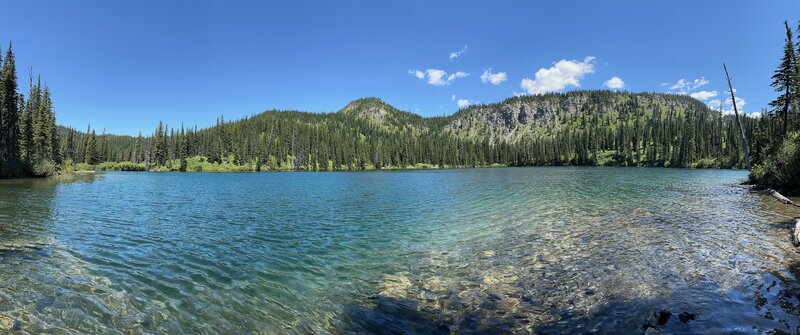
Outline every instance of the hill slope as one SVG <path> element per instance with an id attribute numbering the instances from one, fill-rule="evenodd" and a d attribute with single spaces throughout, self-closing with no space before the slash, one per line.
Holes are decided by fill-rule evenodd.
<path id="1" fill-rule="evenodd" d="M 308 113 L 292 111 L 268 111 L 233 122 L 219 122 L 215 126 L 195 131 L 158 129 L 153 136 L 139 139 L 115 136 L 98 136 L 99 160 L 145 162 L 149 165 L 167 165 L 186 157 L 203 156 L 214 162 L 243 165 L 256 169 L 276 169 L 325 170 L 404 167 L 419 165 L 473 166 L 495 164 L 522 165 L 581 165 L 710 166 L 727 167 L 740 166 L 739 147 L 732 120 L 692 98 L 680 95 L 602 91 L 574 91 L 569 93 L 516 97 L 494 104 L 470 106 L 446 117 L 425 118 L 415 114 L 401 111 L 377 98 L 356 99 L 336 113 Z M 96 155 L 85 147 L 83 134 L 76 134 L 74 160 Z M 749 135 L 756 126 L 756 120 L 744 118 Z"/>

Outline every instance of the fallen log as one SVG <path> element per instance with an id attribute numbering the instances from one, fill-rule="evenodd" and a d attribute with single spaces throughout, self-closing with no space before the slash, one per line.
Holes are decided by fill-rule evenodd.
<path id="1" fill-rule="evenodd" d="M 800 218 L 796 219 L 795 220 L 795 224 L 793 234 L 792 234 L 795 245 L 800 245 Z"/>
<path id="2" fill-rule="evenodd" d="M 782 203 L 791 205 L 800 206 L 796 204 L 792 201 L 773 189 L 767 189 L 767 191 L 771 196 L 775 198 Z"/>

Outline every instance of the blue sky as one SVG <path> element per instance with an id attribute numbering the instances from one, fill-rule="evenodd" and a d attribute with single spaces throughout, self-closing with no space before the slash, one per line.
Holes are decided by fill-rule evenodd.
<path id="1" fill-rule="evenodd" d="M 355 98 L 376 96 L 399 108 L 427 116 L 451 114 L 464 104 L 496 102 L 517 94 L 619 87 L 632 91 L 683 92 L 710 101 L 725 98 L 725 85 L 721 62 L 727 62 L 737 91 L 747 112 L 759 112 L 775 96 L 769 79 L 781 56 L 785 18 L 796 28 L 800 15 L 800 1 L 585 1 L 441 1 L 69 1 L 17 1 L 3 5 L 6 14 L 0 22 L 0 42 L 4 51 L 13 40 L 23 91 L 27 90 L 28 66 L 52 87 L 58 123 L 84 130 L 87 125 L 121 134 L 150 133 L 160 119 L 172 126 L 210 126 L 220 114 L 231 120 L 272 108 L 312 111 L 336 111 Z"/>

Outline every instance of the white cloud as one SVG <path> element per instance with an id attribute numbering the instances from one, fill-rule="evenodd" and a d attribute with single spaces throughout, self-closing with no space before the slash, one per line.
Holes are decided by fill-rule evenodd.
<path id="1" fill-rule="evenodd" d="M 462 54 L 467 51 L 468 47 L 468 46 L 465 45 L 460 51 L 455 51 L 450 53 L 449 58 L 451 61 L 461 56 L 461 54 Z"/>
<path id="2" fill-rule="evenodd" d="M 447 82 L 451 82 L 455 80 L 455 79 L 467 77 L 469 75 L 466 73 L 461 71 L 457 71 L 457 72 L 452 74 L 447 78 Z"/>
<path id="3" fill-rule="evenodd" d="M 711 109 L 715 110 L 719 109 L 722 102 L 720 99 L 712 99 L 707 102 L 707 106 Z"/>
<path id="4" fill-rule="evenodd" d="M 593 64 L 594 57 L 588 56 L 581 62 L 574 60 L 560 60 L 552 67 L 539 69 L 535 74 L 535 79 L 524 78 L 519 85 L 529 94 L 542 94 L 550 92 L 558 92 L 569 86 L 579 87 L 581 79 L 588 73 L 594 73 Z"/>
<path id="5" fill-rule="evenodd" d="M 507 73 L 503 72 L 492 73 L 490 68 L 484 71 L 480 78 L 483 83 L 490 83 L 493 85 L 498 85 L 503 82 L 507 80 Z"/>
<path id="6" fill-rule="evenodd" d="M 459 99 L 457 102 L 458 107 L 461 108 L 465 107 L 471 104 L 469 100 L 465 99 Z"/>
<path id="7" fill-rule="evenodd" d="M 737 97 L 736 98 L 736 103 L 737 109 L 741 112 L 743 112 L 746 102 L 743 98 Z M 732 108 L 731 99 L 732 98 L 728 98 L 724 101 L 727 105 L 731 105 L 731 109 Z"/>
<path id="8" fill-rule="evenodd" d="M 706 85 L 710 82 L 703 77 L 694 80 L 690 85 L 689 89 L 692 90 L 693 90 Z"/>
<path id="9" fill-rule="evenodd" d="M 712 99 L 707 101 L 706 104 L 710 109 L 717 111 L 722 110 L 722 115 L 734 115 L 734 112 L 731 98 L 729 97 L 723 99 Z M 742 98 L 737 96 L 736 99 L 736 105 L 740 115 L 748 115 L 752 117 L 761 117 L 761 112 L 756 112 L 748 114 L 745 110 L 746 100 Z M 717 97 L 716 90 L 711 93 L 715 93 L 713 97 Z M 725 94 L 730 94 L 730 90 L 726 90 Z M 736 93 L 736 89 L 733 89 L 734 93 Z M 702 91 L 696 93 L 702 93 Z"/>
<path id="10" fill-rule="evenodd" d="M 428 77 L 428 84 L 440 86 L 440 85 L 444 85 L 447 83 L 444 79 L 447 74 L 447 72 L 439 69 L 428 69 L 427 68 L 426 73 Z"/>
<path id="11" fill-rule="evenodd" d="M 705 101 L 718 95 L 718 91 L 707 91 L 703 90 L 705 91 L 700 91 L 689 94 L 692 98 L 702 101 Z"/>
<path id="12" fill-rule="evenodd" d="M 414 70 L 409 70 L 408 73 L 413 75 L 420 79 L 420 80 L 424 78 L 425 74 L 425 73 L 419 70 L 413 69 Z"/>
<path id="13" fill-rule="evenodd" d="M 469 74 L 459 71 L 448 76 L 448 74 L 446 71 L 438 69 L 428 69 L 423 72 L 419 70 L 414 69 L 407 72 L 413 75 L 422 81 L 427 75 L 427 83 L 433 85 L 439 86 L 446 85 L 459 78 L 467 77 Z"/>
<path id="14" fill-rule="evenodd" d="M 673 93 L 684 95 L 688 94 L 691 91 L 706 85 L 710 82 L 703 77 L 702 77 L 692 80 L 694 81 L 689 81 L 682 78 L 680 79 L 674 84 L 669 87 L 669 90 L 674 91 Z M 662 87 L 670 84 L 662 83 Z"/>
<path id="15" fill-rule="evenodd" d="M 731 102 L 731 98 L 726 98 L 723 108 L 723 115 L 733 115 L 734 113 L 733 106 Z M 737 109 L 740 114 L 746 114 L 744 107 L 746 103 L 745 99 L 736 96 L 736 105 Z M 719 106 L 717 103 L 717 109 Z M 734 88 L 734 93 L 736 91 Z"/>
<path id="16" fill-rule="evenodd" d="M 750 116 L 748 117 L 757 118 L 761 118 L 763 116 L 762 112 L 754 112 L 746 115 Z"/>
<path id="17" fill-rule="evenodd" d="M 687 86 L 687 83 L 685 79 L 679 79 L 677 83 L 669 87 L 670 90 L 683 89 Z"/>
<path id="18" fill-rule="evenodd" d="M 614 76 L 603 84 L 603 86 L 604 86 L 611 89 L 620 89 L 624 87 L 625 85 L 624 81 L 620 78 L 616 76 Z"/>
<path id="19" fill-rule="evenodd" d="M 455 95 L 452 95 L 450 99 L 450 101 L 455 101 L 456 97 Z"/>

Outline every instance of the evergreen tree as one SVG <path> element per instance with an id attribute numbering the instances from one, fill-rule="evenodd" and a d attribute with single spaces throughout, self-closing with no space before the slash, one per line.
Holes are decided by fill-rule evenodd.
<path id="1" fill-rule="evenodd" d="M 781 92 L 777 98 L 768 104 L 773 108 L 773 113 L 782 120 L 782 131 L 784 138 L 787 134 L 788 128 L 789 115 L 796 98 L 798 88 L 797 83 L 798 76 L 797 72 L 796 56 L 794 50 L 795 46 L 793 40 L 792 31 L 788 24 L 788 21 L 785 21 L 786 34 L 784 50 L 780 65 L 772 77 L 773 81 L 771 85 L 776 91 Z"/>
<path id="2" fill-rule="evenodd" d="M 75 133 L 74 129 L 70 128 L 67 133 L 67 135 L 62 146 L 61 152 L 63 160 L 69 160 L 76 161 L 75 137 Z"/>
<path id="3" fill-rule="evenodd" d="M 19 99 L 17 91 L 17 80 L 15 64 L 15 58 L 13 53 L 11 43 L 4 58 L 2 60 L 2 69 L 0 69 L 0 176 L 14 176 L 18 175 L 22 172 L 19 164 L 18 149 L 18 133 L 19 127 L 18 122 L 19 114 L 18 105 Z"/>
<path id="4" fill-rule="evenodd" d="M 84 162 L 88 164 L 95 164 L 99 163 L 97 157 L 97 151 L 96 134 L 94 130 L 93 129 L 86 139 L 85 151 L 85 155 Z"/>
<path id="5" fill-rule="evenodd" d="M 159 122 L 159 124 L 154 134 L 154 137 L 152 142 L 153 148 L 152 152 L 153 158 L 154 163 L 158 165 L 162 165 L 166 162 L 167 156 L 167 145 L 165 135 L 165 128 L 163 122 Z"/>

